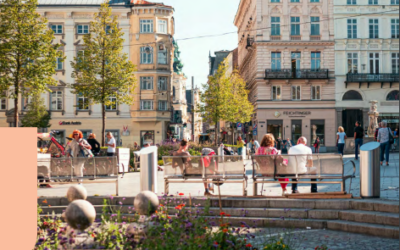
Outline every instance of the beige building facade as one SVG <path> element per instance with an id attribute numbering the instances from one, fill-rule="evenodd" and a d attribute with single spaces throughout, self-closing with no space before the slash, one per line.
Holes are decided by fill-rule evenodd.
<path id="1" fill-rule="evenodd" d="M 260 141 L 265 133 L 271 133 L 284 140 L 289 139 L 296 144 L 299 136 L 305 136 L 308 140 L 308 145 L 312 146 L 318 136 L 321 143 L 321 152 L 333 151 L 336 145 L 335 81 L 334 46 L 333 0 L 293 2 L 289 0 L 272 1 L 263 1 L 241 0 L 234 22 L 238 30 L 238 61 L 240 73 L 247 83 L 250 91 L 249 98 L 255 107 L 252 124 L 253 137 Z"/>
<path id="2" fill-rule="evenodd" d="M 110 2 L 113 15 L 118 17 L 118 26 L 122 29 L 124 42 L 123 51 L 137 67 L 137 85 L 134 94 L 134 105 L 118 104 L 106 107 L 106 132 L 112 132 L 118 144 L 127 147 L 133 146 L 133 142 L 157 144 L 165 138 L 167 127 L 171 117 L 170 104 L 172 69 L 173 52 L 172 39 L 174 32 L 172 7 L 140 0 Z M 42 94 L 52 118 L 50 130 L 56 130 L 61 133 L 55 137 L 62 143 L 66 143 L 66 138 L 76 129 L 82 130 L 85 137 L 90 133 L 95 133 L 100 142 L 102 124 L 101 105 L 88 105 L 88 100 L 83 96 L 72 94 L 69 85 L 75 83 L 71 75 L 73 70 L 70 63 L 84 47 L 83 36 L 89 32 L 89 25 L 93 18 L 93 14 L 98 11 L 103 1 L 99 0 L 88 2 L 79 0 L 54 2 L 50 0 L 39 0 L 37 12 L 48 19 L 49 28 L 54 31 L 55 41 L 63 45 L 60 49 L 66 58 L 64 62 L 57 62 L 57 72 L 54 77 L 59 85 L 50 88 L 53 92 Z M 0 99 L 0 127 L 13 126 L 13 100 Z M 28 101 L 26 98 L 20 98 L 21 115 L 25 112 Z"/>

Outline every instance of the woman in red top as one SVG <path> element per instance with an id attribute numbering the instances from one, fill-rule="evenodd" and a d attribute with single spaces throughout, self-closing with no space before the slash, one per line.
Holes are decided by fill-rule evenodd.
<path id="1" fill-rule="evenodd" d="M 257 150 L 255 154 L 256 155 L 278 155 L 279 153 L 279 151 L 274 147 L 275 139 L 273 135 L 271 134 L 266 134 L 263 138 L 260 146 Z M 284 183 L 280 184 L 282 188 L 282 196 L 288 193 L 286 188 L 288 184 L 287 183 Z M 290 180 L 286 178 L 284 179 L 279 179 L 279 181 L 288 181 Z"/>

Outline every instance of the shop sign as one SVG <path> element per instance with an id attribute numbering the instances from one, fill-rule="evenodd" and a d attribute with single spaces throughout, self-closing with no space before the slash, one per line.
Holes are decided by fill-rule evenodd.
<path id="1" fill-rule="evenodd" d="M 283 114 L 289 116 L 302 116 L 311 115 L 311 111 L 284 111 Z"/>
<path id="2" fill-rule="evenodd" d="M 80 122 L 69 122 L 61 121 L 60 120 L 59 125 L 63 126 L 64 125 L 82 125 L 82 123 Z"/>
<path id="3" fill-rule="evenodd" d="M 119 173 L 125 173 L 129 172 L 130 153 L 130 149 L 128 148 L 119 148 L 118 151 L 119 169 Z"/>
<path id="4" fill-rule="evenodd" d="M 279 118 L 281 115 L 282 114 L 278 111 L 277 110 L 274 114 L 275 118 Z"/>
<path id="5" fill-rule="evenodd" d="M 254 129 L 253 131 L 253 135 L 256 136 L 257 136 L 257 129 Z"/>
<path id="6" fill-rule="evenodd" d="M 257 124 L 256 122 L 253 126 L 253 130 L 256 130 L 257 128 Z"/>
<path id="7" fill-rule="evenodd" d="M 123 126 L 123 131 L 122 135 L 125 136 L 129 136 L 130 135 L 130 131 L 128 130 L 128 126 L 124 127 L 126 126 Z"/>
<path id="8" fill-rule="evenodd" d="M 242 123 L 237 123 L 237 130 L 242 130 Z"/>

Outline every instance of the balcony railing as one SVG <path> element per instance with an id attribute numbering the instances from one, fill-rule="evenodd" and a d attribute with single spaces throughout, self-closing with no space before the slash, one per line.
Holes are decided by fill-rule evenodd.
<path id="1" fill-rule="evenodd" d="M 291 35 L 290 39 L 291 37 L 291 40 L 301 40 L 301 35 Z"/>
<path id="2" fill-rule="evenodd" d="M 319 35 L 311 35 L 310 38 L 311 41 L 316 41 L 321 40 L 321 36 Z"/>
<path id="3" fill-rule="evenodd" d="M 271 40 L 281 40 L 281 36 L 279 35 L 271 35 Z"/>
<path id="4" fill-rule="evenodd" d="M 399 82 L 399 74 L 393 73 L 382 73 L 378 74 L 360 73 L 348 73 L 347 76 L 347 82 L 395 82 Z"/>
<path id="5" fill-rule="evenodd" d="M 297 70 L 287 69 L 266 69 L 265 72 L 265 79 L 328 79 L 329 77 L 329 70 L 327 69 L 301 69 Z"/>

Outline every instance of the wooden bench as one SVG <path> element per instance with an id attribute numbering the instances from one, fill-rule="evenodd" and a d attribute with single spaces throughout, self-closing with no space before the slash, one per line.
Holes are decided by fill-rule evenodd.
<path id="1" fill-rule="evenodd" d="M 222 183 L 243 183 L 243 196 L 247 196 L 247 178 L 242 156 L 236 156 L 199 156 L 181 157 L 165 156 L 163 157 L 164 167 L 164 178 L 165 188 L 164 193 L 169 194 L 169 185 L 172 183 L 202 183 L 206 182 L 215 184 Z M 211 162 L 207 168 L 204 163 L 204 162 Z"/>
<path id="2" fill-rule="evenodd" d="M 95 183 L 91 180 L 96 180 L 96 183 L 116 183 L 116 194 L 118 197 L 118 165 L 117 156 L 112 157 L 101 157 L 85 158 L 81 157 L 75 158 L 48 158 L 46 159 L 42 158 L 37 160 L 38 180 L 56 181 L 51 183 L 51 185 L 58 184 L 64 184 L 79 183 L 79 179 L 82 179 L 82 183 Z M 81 171 L 75 171 L 75 165 L 83 166 L 83 176 L 79 176 Z"/>
<path id="3" fill-rule="evenodd" d="M 354 161 L 349 160 L 344 163 L 341 154 L 316 154 L 314 155 L 252 155 L 253 171 L 253 188 L 254 196 L 257 196 L 257 185 L 261 183 L 295 183 L 302 184 L 306 183 L 310 184 L 314 183 L 321 184 L 340 184 L 342 193 L 345 191 L 345 181 L 350 178 L 350 182 L 349 193 L 351 189 L 351 181 L 355 176 L 356 167 Z M 353 167 L 353 172 L 346 175 L 344 167 L 347 163 L 352 163 Z M 287 177 L 291 181 L 280 181 L 277 179 L 282 179 Z M 317 181 L 310 181 L 305 179 L 317 179 Z M 306 172 L 302 171 L 307 164 Z M 293 181 L 290 179 L 298 179 L 298 181 Z M 309 167 L 312 163 L 313 167 Z"/>

